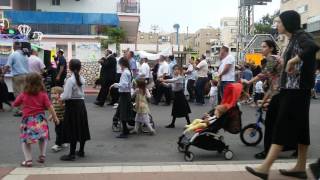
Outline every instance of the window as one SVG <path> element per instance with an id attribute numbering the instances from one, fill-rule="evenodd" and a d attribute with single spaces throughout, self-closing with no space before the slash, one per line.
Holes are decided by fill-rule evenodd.
<path id="1" fill-rule="evenodd" d="M 305 5 L 301 6 L 297 8 L 297 12 L 301 14 L 307 12 L 308 10 L 308 5 Z"/>
<path id="2" fill-rule="evenodd" d="M 52 5 L 55 6 L 60 6 L 60 0 L 52 0 Z"/>
<path id="3" fill-rule="evenodd" d="M 142 35 L 141 34 L 140 39 L 144 39 L 144 36 Z"/>
<path id="4" fill-rule="evenodd" d="M 10 2 L 12 1 L 8 0 L 1 0 L 0 2 L 0 6 L 11 6 L 11 3 Z"/>

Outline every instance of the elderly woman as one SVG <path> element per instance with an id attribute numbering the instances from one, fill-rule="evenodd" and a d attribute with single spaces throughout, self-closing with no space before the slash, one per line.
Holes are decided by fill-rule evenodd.
<path id="1" fill-rule="evenodd" d="M 273 133 L 272 144 L 264 163 L 256 168 L 246 167 L 246 170 L 252 174 L 263 179 L 268 179 L 268 173 L 273 163 L 285 145 L 298 144 L 298 159 L 295 167 L 289 170 L 279 170 L 282 175 L 294 177 L 301 179 L 306 179 L 306 165 L 307 151 L 310 144 L 309 118 L 310 100 L 310 93 L 314 85 L 315 57 L 316 53 L 319 49 L 311 36 L 300 28 L 301 19 L 299 14 L 295 11 L 286 11 L 280 14 L 277 24 L 278 33 L 285 34 L 290 40 L 284 56 L 284 67 L 281 77 L 278 114 L 276 120 Z"/>

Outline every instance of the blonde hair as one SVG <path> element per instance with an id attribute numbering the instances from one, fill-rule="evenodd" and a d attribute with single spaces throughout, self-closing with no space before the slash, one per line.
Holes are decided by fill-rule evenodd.
<path id="1" fill-rule="evenodd" d="M 62 94 L 63 92 L 63 88 L 58 86 L 54 86 L 56 87 L 52 87 L 51 90 L 51 94 Z"/>

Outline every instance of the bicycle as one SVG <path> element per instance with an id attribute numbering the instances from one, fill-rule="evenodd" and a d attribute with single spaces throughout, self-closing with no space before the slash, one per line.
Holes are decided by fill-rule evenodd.
<path id="1" fill-rule="evenodd" d="M 257 109 L 257 114 L 256 112 L 257 119 L 256 123 L 253 123 L 249 124 L 242 129 L 240 133 L 240 136 L 241 140 L 245 145 L 250 146 L 254 146 L 258 145 L 261 141 L 263 137 L 262 126 L 263 124 L 264 126 L 265 121 L 263 117 L 263 110 L 261 107 Z"/>

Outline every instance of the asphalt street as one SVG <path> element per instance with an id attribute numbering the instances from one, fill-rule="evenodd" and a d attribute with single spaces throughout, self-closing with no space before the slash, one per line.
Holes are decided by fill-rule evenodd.
<path id="1" fill-rule="evenodd" d="M 184 162 L 183 155 L 177 151 L 177 139 L 181 134 L 186 120 L 182 118 L 177 120 L 175 129 L 167 129 L 163 127 L 171 121 L 171 106 L 158 106 L 150 105 L 151 113 L 155 121 L 157 134 L 155 136 L 141 135 L 133 135 L 126 139 L 118 139 L 114 137 L 118 134 L 111 131 L 112 120 L 115 110 L 109 106 L 102 107 L 93 106 L 94 96 L 88 96 L 86 100 L 90 128 L 92 140 L 87 142 L 85 149 L 86 157 L 77 160 L 77 163 L 133 163 L 137 162 L 144 163 Z M 0 166 L 17 165 L 23 160 L 23 156 L 19 141 L 19 128 L 20 118 L 13 117 L 12 112 L 0 112 L 0 135 L 1 139 L 0 152 Z M 226 142 L 234 153 L 233 161 L 247 161 L 254 160 L 254 154 L 262 150 L 262 143 L 255 147 L 246 147 L 240 140 L 239 135 L 234 135 L 227 133 L 221 132 L 225 137 Z M 311 144 L 309 154 L 309 159 L 320 157 L 320 138 L 319 134 L 320 128 L 320 100 L 312 101 L 310 116 Z M 60 164 L 70 165 L 72 163 L 66 163 L 59 160 L 60 155 L 68 153 L 68 148 L 57 153 L 51 152 L 51 147 L 54 143 L 55 137 L 54 124 L 50 123 L 50 133 L 51 139 L 49 142 L 47 156 L 47 165 Z M 220 154 L 195 148 L 191 148 L 195 155 L 195 162 L 220 162 L 225 161 L 224 157 Z M 246 125 L 255 121 L 255 109 L 244 104 L 241 108 L 243 113 L 242 118 L 242 124 Z M 209 111 L 209 105 L 201 106 L 190 104 L 192 110 L 191 119 L 200 118 L 204 112 Z M 33 158 L 36 159 L 39 153 L 37 145 L 33 145 Z M 283 159 L 287 160 L 291 153 L 280 154 Z"/>

